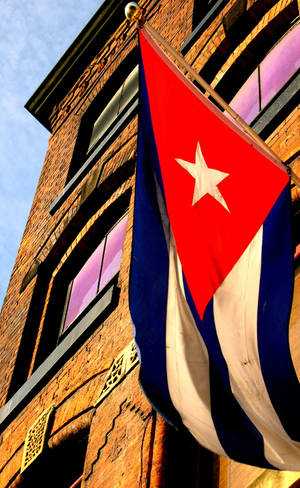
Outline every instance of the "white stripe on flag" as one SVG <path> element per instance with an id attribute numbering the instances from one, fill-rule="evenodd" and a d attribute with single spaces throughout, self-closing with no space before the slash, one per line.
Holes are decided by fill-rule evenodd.
<path id="1" fill-rule="evenodd" d="M 169 287 L 168 296 L 166 343 L 167 357 L 167 372 L 170 395 L 173 403 L 180 415 L 184 424 L 197 440 L 204 446 L 221 455 L 227 456 L 218 438 L 211 415 L 210 398 L 209 364 L 208 353 L 202 338 L 196 327 L 193 317 L 185 297 L 181 265 L 177 253 L 174 239 L 171 232 L 170 243 Z"/>
<path id="2" fill-rule="evenodd" d="M 257 339 L 257 316 L 260 280 L 263 227 L 261 227 L 257 234 L 225 280 L 214 295 L 214 314 L 215 324 L 222 352 L 228 366 L 231 388 L 234 395 L 248 416 L 263 436 L 264 440 L 265 458 L 276 468 L 293 470 L 295 465 L 299 465 L 299 443 L 292 441 L 284 429 L 272 405 L 261 371 Z"/>

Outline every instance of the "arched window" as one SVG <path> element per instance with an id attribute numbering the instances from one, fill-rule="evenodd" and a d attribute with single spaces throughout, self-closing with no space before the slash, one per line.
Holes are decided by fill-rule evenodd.
<path id="1" fill-rule="evenodd" d="M 71 436 L 63 438 L 58 444 L 50 448 L 44 449 L 43 453 L 35 459 L 33 463 L 22 473 L 22 477 L 17 484 L 18 488 L 33 488 L 40 485 L 44 488 L 79 488 L 82 484 L 84 464 L 85 460 L 88 441 L 89 429 L 85 428 Z"/>

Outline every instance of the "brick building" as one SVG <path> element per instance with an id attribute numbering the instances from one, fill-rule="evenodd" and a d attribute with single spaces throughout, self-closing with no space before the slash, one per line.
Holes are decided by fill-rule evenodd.
<path id="1" fill-rule="evenodd" d="M 59 488 L 77 487 L 167 487 L 171 486 L 237 488 L 268 486 L 285 488 L 300 486 L 300 473 L 279 472 L 255 468 L 214 456 L 199 446 L 187 433 L 174 431 L 153 410 L 141 392 L 138 382 L 139 367 L 132 339 L 132 330 L 128 307 L 128 276 L 131 250 L 132 210 L 136 154 L 138 87 L 137 29 L 124 19 L 124 3 L 117 0 L 106 0 L 27 103 L 26 107 L 51 133 L 47 154 L 11 278 L 1 315 L 0 434 L 0 487 L 55 486 Z M 299 41 L 300 35 L 299 0 L 209 0 L 200 2 L 189 0 L 145 0 L 140 3 L 148 20 L 255 130 L 279 156 L 300 175 L 299 98 Z M 299 234 L 299 188 L 292 187 L 293 221 L 295 244 L 295 291 L 290 327 L 290 345 L 298 375 L 300 374 L 299 339 L 296 328 L 300 321 Z"/>

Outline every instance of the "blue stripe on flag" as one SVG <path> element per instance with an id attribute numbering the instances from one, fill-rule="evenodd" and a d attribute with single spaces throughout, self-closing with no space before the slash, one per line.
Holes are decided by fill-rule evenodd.
<path id="1" fill-rule="evenodd" d="M 288 184 L 272 209 L 264 224 L 263 234 L 262 263 L 260 289 L 260 297 L 258 307 L 258 343 L 262 372 L 272 403 L 286 431 L 292 439 L 300 439 L 300 427 L 299 416 L 300 406 L 299 383 L 291 359 L 288 341 L 288 326 L 293 290 L 293 273 L 290 206 L 290 189 Z"/>
<path id="2" fill-rule="evenodd" d="M 140 62 L 140 101 L 139 124 L 138 160 L 137 169 L 134 220 L 134 232 L 132 246 L 132 257 L 129 290 L 131 315 L 135 331 L 135 337 L 142 367 L 140 381 L 144 392 L 156 409 L 172 423 L 177 425 L 181 425 L 181 420 L 170 399 L 167 381 L 166 360 L 166 318 L 169 264 L 168 236 L 165 236 L 162 224 L 162 217 L 157 198 L 157 191 L 162 191 L 162 187 L 159 164 L 153 132 L 146 86 L 142 62 Z M 157 185 L 158 181 L 161 185 L 160 190 Z M 152 173 L 155 166 L 156 174 Z"/>
<path id="3" fill-rule="evenodd" d="M 185 292 L 187 301 L 192 313 L 198 329 L 205 343 L 209 353 L 211 396 L 211 412 L 215 427 L 220 441 L 224 449 L 228 456 L 242 463 L 252 464 L 256 466 L 267 468 L 274 467 L 264 458 L 264 448 L 262 436 L 250 420 L 233 395 L 231 391 L 228 369 L 219 344 L 214 321 L 213 310 L 213 298 L 209 303 L 207 307 L 202 322 L 199 316 L 192 297 L 185 279 L 184 280 Z"/>

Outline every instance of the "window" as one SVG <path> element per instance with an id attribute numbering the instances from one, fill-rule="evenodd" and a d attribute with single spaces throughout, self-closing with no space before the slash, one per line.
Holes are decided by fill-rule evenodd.
<path id="1" fill-rule="evenodd" d="M 74 320 L 88 305 L 96 296 L 118 272 L 120 268 L 122 252 L 126 230 L 127 216 L 125 216 L 114 226 L 97 247 L 69 285 L 65 309 L 63 316 L 62 327 L 61 332 L 64 333 L 69 327 Z"/>
<path id="2" fill-rule="evenodd" d="M 94 100 L 82 118 L 72 160 L 67 178 L 67 185 L 79 172 L 79 175 L 85 174 L 85 166 L 88 166 L 87 170 L 90 169 L 90 164 L 100 152 L 104 150 L 108 145 L 120 132 L 128 123 L 133 115 L 137 110 L 138 88 L 138 68 L 135 50 L 126 62 L 121 64 L 120 66 L 105 85 L 99 94 Z"/>
<path id="3" fill-rule="evenodd" d="M 287 33 L 275 46 L 258 66 L 236 94 L 229 104 L 249 125 L 254 119 L 267 105 L 272 99 L 296 73 L 300 66 L 300 24 L 297 24 L 294 28 Z"/>
<path id="4" fill-rule="evenodd" d="M 52 274 L 48 291 L 48 301 L 46 300 L 42 330 L 35 356 L 32 361 L 34 371 L 53 353 L 61 347 L 64 342 L 72 344 L 73 338 L 82 342 L 87 331 L 93 330 L 93 325 L 103 321 L 112 311 L 116 307 L 118 299 L 118 290 L 117 285 L 128 217 L 124 215 L 116 214 L 116 206 L 110 205 L 106 212 L 95 223 L 92 217 L 86 227 L 87 229 L 74 247 L 71 245 Z"/>
<path id="5" fill-rule="evenodd" d="M 116 119 L 122 115 L 128 106 L 137 95 L 138 91 L 138 67 L 137 65 L 127 77 L 121 87 L 117 91 L 110 101 L 101 112 L 94 122 L 92 127 L 92 131 L 87 152 L 88 155 L 90 152 L 105 134 Z"/>
<path id="6" fill-rule="evenodd" d="M 137 113 L 138 105 L 138 81 L 137 50 L 133 50 L 119 66 L 106 83 L 91 104 L 82 117 L 72 159 L 70 165 L 65 187 L 55 200 L 51 203 L 49 211 L 53 215 L 59 208 L 80 182 L 82 179 L 99 160 L 100 155 L 106 150 L 115 139 L 130 122 Z"/>

